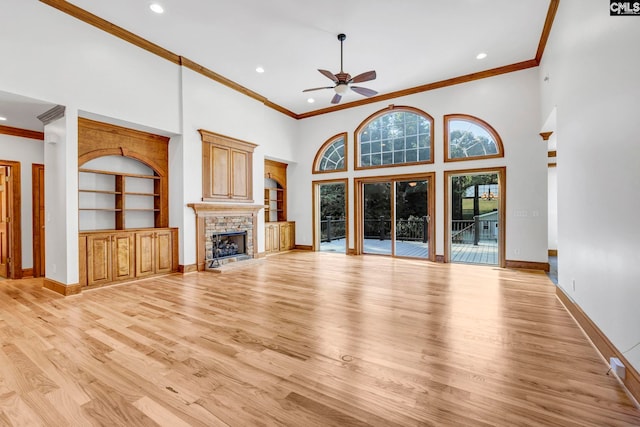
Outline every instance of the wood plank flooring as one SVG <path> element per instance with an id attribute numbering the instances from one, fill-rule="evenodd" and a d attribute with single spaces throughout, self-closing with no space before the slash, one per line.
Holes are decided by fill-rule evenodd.
<path id="1" fill-rule="evenodd" d="M 17 426 L 151 426 L 273 426 L 640 426 L 640 415 L 605 364 L 554 295 L 554 288 L 546 275 L 481 266 L 430 263 L 417 260 L 294 251 L 268 257 L 265 262 L 219 274 L 201 273 L 168 276 L 88 291 L 66 298 L 42 288 L 40 279 L 0 282 L 0 425 Z"/>

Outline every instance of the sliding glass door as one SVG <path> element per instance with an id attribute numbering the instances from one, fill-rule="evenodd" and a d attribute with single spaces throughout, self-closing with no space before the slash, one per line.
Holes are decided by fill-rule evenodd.
<path id="1" fill-rule="evenodd" d="M 358 180 L 361 200 L 361 211 L 359 228 L 360 232 L 361 253 L 430 259 L 430 239 L 431 229 L 430 196 L 432 181 L 431 176 L 421 176 L 409 179 L 400 177 L 395 178 L 375 179 L 366 178 Z"/>
<path id="2" fill-rule="evenodd" d="M 346 200 L 347 186 L 346 182 L 332 182 L 328 183 L 317 183 L 316 191 L 319 192 L 319 208 L 317 212 L 318 218 L 317 225 L 318 247 L 320 251 L 345 253 L 347 244 L 347 221 Z"/>
<path id="3" fill-rule="evenodd" d="M 481 169 L 462 171 L 445 171 L 445 190 L 447 191 L 449 203 L 446 207 L 447 215 L 447 228 L 445 232 L 447 236 L 445 258 L 447 262 L 495 265 L 504 267 L 504 218 L 505 194 L 503 190 L 505 173 L 503 168 L 494 169 Z"/>
<path id="4" fill-rule="evenodd" d="M 428 205 L 428 186 L 429 184 L 427 180 L 413 180 L 409 181 L 395 181 L 395 255 L 400 256 L 424 258 L 429 258 L 429 223 L 430 219 Z"/>
<path id="5" fill-rule="evenodd" d="M 392 187 L 390 182 L 375 182 L 373 183 L 364 183 L 363 192 L 363 218 L 364 238 L 363 249 L 364 253 L 381 254 L 392 255 L 392 224 L 391 191 Z"/>

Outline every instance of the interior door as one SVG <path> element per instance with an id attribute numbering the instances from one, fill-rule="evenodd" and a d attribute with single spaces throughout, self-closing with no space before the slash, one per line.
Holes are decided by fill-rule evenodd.
<path id="1" fill-rule="evenodd" d="M 6 166 L 0 166 L 0 277 L 8 277 L 9 271 L 9 240 L 8 233 L 9 229 L 8 224 L 8 181 L 7 183 L 8 169 Z"/>

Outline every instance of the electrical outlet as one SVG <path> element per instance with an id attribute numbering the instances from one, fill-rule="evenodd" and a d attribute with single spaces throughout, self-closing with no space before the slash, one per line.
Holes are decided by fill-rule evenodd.
<path id="1" fill-rule="evenodd" d="M 574 292 L 576 289 L 576 285 L 574 277 L 572 280 L 572 288 Z"/>
<path id="2" fill-rule="evenodd" d="M 519 255 L 520 253 L 520 249 L 515 249 L 514 252 L 515 255 Z"/>
<path id="3" fill-rule="evenodd" d="M 57 266 L 54 262 L 51 267 L 52 273 L 56 273 L 57 267 Z"/>

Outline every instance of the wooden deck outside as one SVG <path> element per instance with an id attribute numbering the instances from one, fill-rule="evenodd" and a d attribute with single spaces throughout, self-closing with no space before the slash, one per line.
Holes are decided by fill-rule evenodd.
<path id="1" fill-rule="evenodd" d="M 0 282 L 0 425 L 21 426 L 159 425 L 164 426 L 461 426 L 640 426 L 640 415 L 615 378 L 605 374 L 608 367 L 555 296 L 555 288 L 545 274 L 466 265 L 426 263 L 408 259 L 295 251 L 271 256 L 261 262 L 220 274 L 206 273 L 177 274 L 83 292 L 66 298 L 42 288 L 41 278 Z"/>
<path id="2" fill-rule="evenodd" d="M 451 262 L 462 263 L 479 264 L 498 265 L 498 247 L 496 241 L 480 241 L 478 245 L 457 243 L 451 243 Z"/>
<path id="3" fill-rule="evenodd" d="M 464 263 L 498 265 L 498 250 L 497 243 L 493 241 L 480 241 L 479 245 L 454 243 L 451 247 L 451 262 Z M 403 257 L 427 258 L 428 254 L 428 243 L 401 241 L 396 241 L 396 255 Z M 391 254 L 391 240 L 365 239 L 364 244 L 364 252 L 370 254 Z M 322 242 L 320 251 L 337 252 L 345 253 L 345 239 L 338 239 L 331 242 Z"/>

